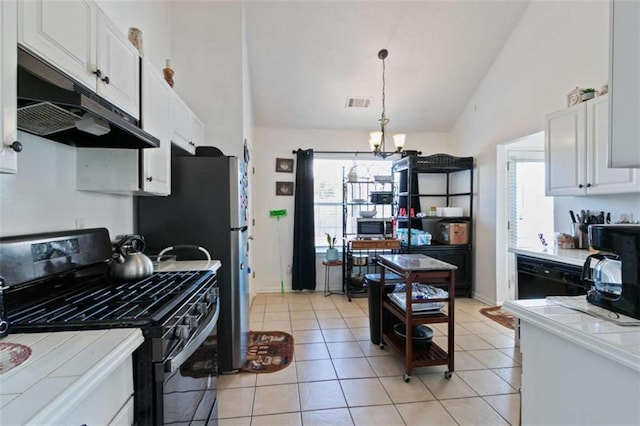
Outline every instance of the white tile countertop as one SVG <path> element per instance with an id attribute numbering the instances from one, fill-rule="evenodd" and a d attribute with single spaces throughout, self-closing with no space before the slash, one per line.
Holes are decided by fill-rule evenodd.
<path id="1" fill-rule="evenodd" d="M 539 246 L 537 247 L 524 247 L 510 248 L 509 252 L 517 254 L 525 255 L 547 260 L 579 266 L 583 266 L 586 259 L 591 253 L 585 249 L 564 249 L 549 247 L 544 248 L 544 247 Z"/>
<path id="2" fill-rule="evenodd" d="M 546 331 L 619 363 L 640 373 L 640 326 L 621 326 L 597 317 L 559 305 L 548 299 L 509 300 L 503 304 L 503 309 L 524 321 L 534 325 Z"/>
<path id="3" fill-rule="evenodd" d="M 210 270 L 216 272 L 221 266 L 221 262 L 218 260 L 212 260 L 208 261 L 204 260 L 201 261 L 195 260 L 193 261 L 178 261 L 164 265 L 163 265 L 157 269 L 158 272 L 179 271 L 187 271 Z"/>
<path id="4" fill-rule="evenodd" d="M 3 425 L 26 424 L 62 424 L 69 412 L 86 398 L 126 360 L 144 340 L 140 329 L 114 329 L 110 330 L 78 331 L 47 333 L 30 333 L 10 335 L 2 339 L 1 343 L 16 343 L 28 346 L 32 351 L 30 357 L 21 364 L 0 375 L 0 421 Z"/>

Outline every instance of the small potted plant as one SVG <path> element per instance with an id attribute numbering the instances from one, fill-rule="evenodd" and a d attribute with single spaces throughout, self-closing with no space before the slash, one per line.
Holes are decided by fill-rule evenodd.
<path id="1" fill-rule="evenodd" d="M 582 90 L 581 99 L 582 102 L 586 101 L 595 97 L 595 92 L 596 92 L 595 88 L 586 88 Z"/>
<path id="2" fill-rule="evenodd" d="M 328 250 L 327 248 L 325 259 L 330 262 L 333 262 L 338 260 L 338 251 L 335 247 L 336 239 L 336 237 L 331 237 L 329 233 L 325 233 L 328 244 Z"/>

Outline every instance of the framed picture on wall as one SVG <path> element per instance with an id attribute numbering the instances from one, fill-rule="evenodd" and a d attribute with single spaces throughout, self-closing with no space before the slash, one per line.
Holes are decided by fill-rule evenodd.
<path id="1" fill-rule="evenodd" d="M 276 195 L 279 196 L 293 196 L 294 184 L 293 182 L 276 182 Z"/>
<path id="2" fill-rule="evenodd" d="M 276 158 L 276 172 L 280 172 L 293 173 L 294 165 L 294 160 L 292 159 L 280 158 Z"/>

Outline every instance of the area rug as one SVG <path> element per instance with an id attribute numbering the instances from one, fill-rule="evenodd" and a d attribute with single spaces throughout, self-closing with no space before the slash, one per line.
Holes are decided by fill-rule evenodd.
<path id="1" fill-rule="evenodd" d="M 256 332 L 250 331 L 246 360 L 242 370 L 254 373 L 271 373 L 282 369 L 288 366 L 293 358 L 294 342 L 293 336 L 285 332 L 275 331 L 264 331 Z"/>
<path id="2" fill-rule="evenodd" d="M 500 306 L 494 306 L 496 307 L 482 308 L 480 309 L 480 313 L 485 316 L 512 330 L 514 329 L 515 320 L 513 316 L 503 311 Z"/>

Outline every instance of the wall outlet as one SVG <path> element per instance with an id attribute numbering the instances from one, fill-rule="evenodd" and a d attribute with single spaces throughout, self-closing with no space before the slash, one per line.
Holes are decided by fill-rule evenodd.
<path id="1" fill-rule="evenodd" d="M 290 264 L 288 264 L 286 268 L 286 273 L 289 275 L 293 274 L 292 273 L 292 265 Z"/>
<path id="2" fill-rule="evenodd" d="M 75 221 L 75 229 L 85 229 L 86 227 L 86 218 L 76 218 Z"/>

